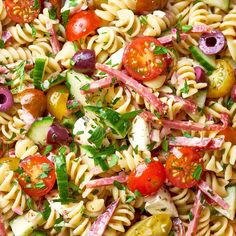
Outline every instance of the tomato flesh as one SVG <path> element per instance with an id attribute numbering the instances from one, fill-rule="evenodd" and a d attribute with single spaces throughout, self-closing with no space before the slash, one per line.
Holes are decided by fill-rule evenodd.
<path id="1" fill-rule="evenodd" d="M 37 18 L 40 12 L 41 6 L 41 1 L 39 0 L 5 0 L 5 4 L 8 16 L 15 22 L 18 23 L 28 23 L 32 22 L 35 18 Z"/>
<path id="2" fill-rule="evenodd" d="M 160 189 L 164 182 L 166 178 L 165 169 L 161 162 L 158 160 L 154 160 L 154 159 L 149 163 L 145 163 L 145 162 L 138 165 L 135 170 L 132 171 L 129 176 L 127 184 L 129 189 L 134 192 L 136 190 L 137 190 L 144 196 L 150 195 L 155 193 Z"/>
<path id="3" fill-rule="evenodd" d="M 166 5 L 167 1 L 167 0 L 137 0 L 136 7 L 136 13 L 137 13 L 141 14 L 147 12 L 151 12 L 158 9 L 161 9 Z"/>
<path id="4" fill-rule="evenodd" d="M 68 100 L 69 94 L 69 92 L 66 86 L 60 85 L 56 85 L 58 86 L 55 86 L 50 89 L 49 90 L 46 97 L 47 97 L 47 110 L 54 116 L 58 119 L 61 120 L 64 116 L 65 115 L 67 110 L 66 105 Z"/>
<path id="5" fill-rule="evenodd" d="M 46 98 L 43 92 L 39 90 L 31 88 L 25 90 L 19 94 L 20 101 L 23 108 L 28 112 L 35 118 L 42 116 L 46 108 Z"/>
<path id="6" fill-rule="evenodd" d="M 157 55 L 153 52 L 157 46 L 161 46 L 160 42 L 156 39 L 152 37 L 148 37 L 144 36 L 139 38 L 134 39 L 125 49 L 123 56 L 123 64 L 127 72 L 135 79 L 142 81 L 155 79 L 161 74 L 166 71 L 167 67 L 167 63 L 168 55 L 166 54 Z"/>
<path id="7" fill-rule="evenodd" d="M 203 168 L 203 162 L 201 156 L 198 152 L 191 148 L 179 148 L 179 151 L 183 154 L 181 155 L 183 156 L 179 157 L 174 156 L 176 155 L 170 154 L 166 162 L 166 174 L 169 181 L 175 186 L 181 188 L 188 188 L 192 187 L 197 184 L 198 181 L 193 175 L 199 165 L 201 165 L 202 170 Z"/>
<path id="8" fill-rule="evenodd" d="M 221 133 L 218 134 L 223 135 L 225 136 L 225 140 L 226 142 L 230 142 L 234 145 L 236 145 L 236 129 L 235 129 L 232 127 L 228 127 L 224 130 L 219 132 Z"/>
<path id="9" fill-rule="evenodd" d="M 21 162 L 19 166 L 21 168 L 20 175 L 18 172 L 17 176 L 20 184 L 24 192 L 30 196 L 36 196 L 40 197 L 46 195 L 53 187 L 55 183 L 56 177 L 55 172 L 55 168 L 52 162 L 47 159 L 46 157 L 39 155 L 33 155 L 35 156 L 30 156 L 26 158 Z"/>
<path id="10" fill-rule="evenodd" d="M 102 21 L 94 12 L 95 11 L 88 10 L 90 11 L 81 11 L 75 14 L 70 18 L 66 28 L 66 35 L 68 40 L 71 41 L 77 40 L 87 35 L 96 29 L 101 25 Z"/>

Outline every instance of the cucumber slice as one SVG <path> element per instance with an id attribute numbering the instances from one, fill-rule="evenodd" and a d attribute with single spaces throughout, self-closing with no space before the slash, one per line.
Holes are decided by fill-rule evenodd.
<path id="1" fill-rule="evenodd" d="M 202 1 L 211 6 L 217 7 L 223 10 L 224 11 L 228 11 L 230 4 L 230 0 L 202 0 Z"/>
<path id="2" fill-rule="evenodd" d="M 93 80 L 89 77 L 83 74 L 75 72 L 76 71 L 71 70 L 67 72 L 67 87 L 69 88 L 70 92 L 70 94 L 74 96 L 75 99 L 79 101 L 82 105 L 86 105 L 86 96 L 82 94 L 81 93 L 80 89 L 83 85 L 91 83 Z"/>
<path id="3" fill-rule="evenodd" d="M 33 72 L 33 77 L 34 85 L 36 89 L 41 89 L 42 87 L 42 83 L 45 71 L 46 64 L 47 60 L 46 58 L 36 58 L 35 63 L 34 69 Z"/>
<path id="4" fill-rule="evenodd" d="M 68 197 L 68 178 L 66 164 L 66 160 L 65 155 L 61 154 L 60 154 L 56 156 L 55 156 L 54 160 L 56 172 L 57 182 L 57 184 L 59 192 L 60 199 L 63 201 L 64 200 L 66 201 Z"/>
<path id="5" fill-rule="evenodd" d="M 32 210 L 29 210 L 26 214 L 19 216 L 18 216 L 11 221 L 10 224 L 12 230 L 15 236 L 26 236 L 31 235 L 31 234 L 35 228 L 36 229 L 44 223 L 45 221 L 40 213 L 36 212 Z"/>
<path id="6" fill-rule="evenodd" d="M 46 145 L 47 134 L 50 127 L 53 123 L 53 118 L 51 117 L 45 117 L 40 120 L 35 121 L 31 126 L 31 127 L 28 132 L 29 139 L 30 137 L 34 142 L 36 144 Z"/>
<path id="7" fill-rule="evenodd" d="M 197 46 L 190 46 L 189 49 L 191 51 L 192 55 L 208 72 L 211 72 L 216 69 L 216 65 L 215 58 L 212 56 L 208 56 L 203 53 Z"/>

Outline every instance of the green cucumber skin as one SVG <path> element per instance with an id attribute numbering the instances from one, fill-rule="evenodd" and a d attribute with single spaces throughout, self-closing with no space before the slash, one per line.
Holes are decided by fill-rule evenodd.
<path id="1" fill-rule="evenodd" d="M 211 6 L 217 7 L 224 11 L 228 11 L 230 4 L 230 0 L 201 0 L 207 4 L 209 4 Z"/>
<path id="2" fill-rule="evenodd" d="M 46 59 L 44 58 L 37 58 L 35 62 L 35 66 L 33 72 L 33 77 L 34 85 L 36 89 L 41 89 L 42 87 L 42 83 L 44 75 L 45 67 L 46 63 Z"/>
<path id="3" fill-rule="evenodd" d="M 57 182 L 59 193 L 59 195 L 62 200 L 66 200 L 68 197 L 68 180 L 66 164 L 66 159 L 64 155 L 59 154 L 59 155 L 54 158 L 55 166 L 56 170 Z"/>
<path id="4" fill-rule="evenodd" d="M 216 64 L 206 55 L 197 47 L 195 46 L 190 46 L 189 49 L 191 51 L 192 55 L 206 70 L 211 72 L 212 71 L 216 69 Z"/>
<path id="5" fill-rule="evenodd" d="M 28 136 L 37 144 L 45 145 L 46 143 L 47 134 L 50 127 L 53 123 L 53 117 L 45 117 L 40 120 L 35 121 L 31 126 L 28 132 Z"/>

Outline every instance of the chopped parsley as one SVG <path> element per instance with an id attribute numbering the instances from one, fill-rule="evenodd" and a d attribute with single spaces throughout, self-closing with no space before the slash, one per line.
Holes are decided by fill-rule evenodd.
<path id="1" fill-rule="evenodd" d="M 189 86 L 187 82 L 187 80 L 185 80 L 184 85 L 184 86 L 181 90 L 182 93 L 188 94 L 189 92 Z"/>
<path id="2" fill-rule="evenodd" d="M 169 144 L 167 138 L 165 137 L 162 142 L 162 150 L 166 152 L 168 152 L 169 148 Z"/>
<path id="3" fill-rule="evenodd" d="M 113 184 L 117 189 L 122 190 L 126 190 L 126 186 L 121 183 L 120 182 L 115 180 L 113 183 Z"/>
<path id="4" fill-rule="evenodd" d="M 199 166 L 198 164 L 192 175 L 193 178 L 197 180 L 200 180 L 202 172 L 202 167 L 199 163 Z"/>
<path id="5" fill-rule="evenodd" d="M 193 138 L 192 135 L 186 132 L 185 133 L 184 131 L 183 136 L 189 138 Z"/>
<path id="6" fill-rule="evenodd" d="M 230 97 L 227 101 L 226 106 L 228 110 L 230 110 L 234 104 L 234 102 L 232 98 Z"/>
<path id="7" fill-rule="evenodd" d="M 53 20 L 55 20 L 57 17 L 57 9 L 55 7 L 51 7 L 53 8 L 49 9 L 49 18 Z"/>
<path id="8" fill-rule="evenodd" d="M 43 181 L 41 181 L 35 184 L 35 188 L 42 189 L 46 188 L 46 186 Z"/>
<path id="9" fill-rule="evenodd" d="M 46 220 L 48 219 L 51 213 L 51 209 L 49 204 L 47 200 L 45 200 L 43 204 L 43 209 L 44 209 L 42 213 L 43 219 Z"/>
<path id="10" fill-rule="evenodd" d="M 91 132 L 91 136 L 89 137 L 88 141 L 92 143 L 98 148 L 100 148 L 102 144 L 104 137 L 105 139 L 106 134 L 106 130 L 103 128 L 99 126 L 95 129 L 95 130 Z"/>
<path id="11" fill-rule="evenodd" d="M 79 89 L 85 91 L 89 91 L 90 87 L 90 84 L 86 84 L 84 85 Z"/>
<path id="12" fill-rule="evenodd" d="M 65 225 L 65 223 L 61 215 L 60 217 L 56 219 L 54 225 L 54 229 L 55 229 L 58 234 Z"/>
<path id="13" fill-rule="evenodd" d="M 117 165 L 118 161 L 119 161 L 119 157 L 117 155 L 113 154 L 112 156 L 111 154 L 111 158 L 108 162 L 109 167 L 111 168 Z"/>
<path id="14" fill-rule="evenodd" d="M 133 196 L 127 196 L 126 199 L 126 203 L 129 203 L 135 200 L 135 197 Z"/>
<path id="15" fill-rule="evenodd" d="M 39 0 L 34 0 L 34 4 L 33 8 L 35 9 L 39 9 L 40 7 Z"/>
<path id="16" fill-rule="evenodd" d="M 178 44 L 181 40 L 181 36 L 180 35 L 181 29 L 182 15 L 180 15 L 177 23 L 176 26 L 177 31 L 176 32 L 176 40 Z"/>
<path id="17" fill-rule="evenodd" d="M 167 48 L 166 48 L 162 46 L 155 46 L 154 53 L 154 54 L 159 55 L 163 55 L 168 53 L 168 52 Z"/>
<path id="18" fill-rule="evenodd" d="M 141 24 L 146 25 L 148 24 L 147 17 L 148 16 L 142 15 L 139 17 Z"/>
<path id="19" fill-rule="evenodd" d="M 150 151 L 152 151 L 154 148 L 156 144 L 156 142 L 154 141 L 152 142 L 151 143 L 147 145 L 147 149 Z"/>
<path id="20" fill-rule="evenodd" d="M 1 49 L 5 47 L 5 44 L 3 40 L 1 38 L 0 41 L 0 47 Z"/>
<path id="21" fill-rule="evenodd" d="M 51 152 L 53 147 L 51 146 L 53 145 L 47 145 L 45 148 L 44 153 L 43 151 L 43 155 L 46 155 Z"/>
<path id="22" fill-rule="evenodd" d="M 65 10 L 67 11 L 63 11 L 61 15 L 63 24 L 66 28 L 67 22 L 68 24 L 69 18 L 70 10 Z"/>
<path id="23" fill-rule="evenodd" d="M 193 28 L 192 25 L 183 25 L 182 27 L 182 31 L 185 33 L 189 31 Z"/>
<path id="24" fill-rule="evenodd" d="M 137 190 L 135 190 L 134 193 L 137 197 L 143 197 L 141 193 Z"/>
<path id="25" fill-rule="evenodd" d="M 145 158 L 145 163 L 149 164 L 151 162 L 151 158 Z"/>
<path id="26" fill-rule="evenodd" d="M 193 219 L 193 215 L 191 211 L 190 211 L 188 215 L 190 221 L 194 220 Z"/>

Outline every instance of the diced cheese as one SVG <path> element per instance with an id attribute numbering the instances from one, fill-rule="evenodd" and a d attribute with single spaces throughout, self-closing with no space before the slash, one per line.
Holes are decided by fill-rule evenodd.
<path id="1" fill-rule="evenodd" d="M 174 217 L 178 217 L 177 209 L 176 208 L 173 202 L 170 194 L 167 189 L 166 190 L 163 186 L 154 196 L 145 197 L 145 210 L 151 214 L 153 215 L 157 215 L 160 213 L 165 213 L 169 214 Z"/>

